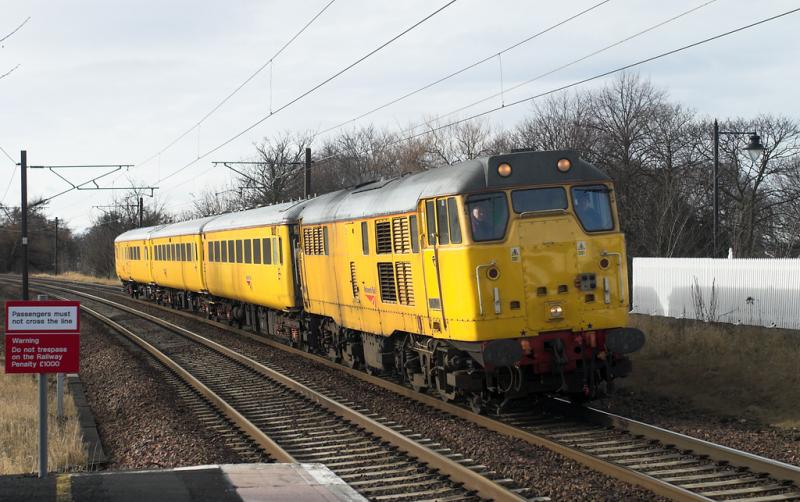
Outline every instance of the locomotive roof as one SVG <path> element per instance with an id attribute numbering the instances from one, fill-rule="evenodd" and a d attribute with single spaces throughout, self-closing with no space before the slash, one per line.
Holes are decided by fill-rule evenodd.
<path id="1" fill-rule="evenodd" d="M 313 199 L 284 203 L 171 224 L 131 230 L 118 236 L 115 242 L 184 235 L 269 225 L 301 222 L 308 224 L 373 217 L 414 211 L 420 199 L 458 194 L 465 194 L 518 186 L 603 181 L 611 179 L 591 164 L 580 159 L 574 150 L 555 151 L 521 151 L 480 158 L 391 179 L 376 181 L 319 196 Z M 504 178 L 497 175 L 497 166 L 505 162 L 512 166 L 512 174 Z M 573 164 L 568 172 L 560 172 L 556 167 L 558 159 L 568 158 Z"/>
<path id="2" fill-rule="evenodd" d="M 308 224 L 372 217 L 414 211 L 420 199 L 447 195 L 471 193 L 517 186 L 562 183 L 572 183 L 582 181 L 605 181 L 610 178 L 597 168 L 579 158 L 576 151 L 516 152 L 475 159 L 398 178 L 378 181 L 353 188 L 327 194 L 310 200 L 302 210 L 302 222 Z M 512 166 L 512 174 L 504 179 L 497 174 L 497 166 L 505 161 Z M 556 168 L 558 159 L 568 158 L 572 163 L 572 168 L 564 174 Z"/>
<path id="3" fill-rule="evenodd" d="M 263 225 L 269 225 L 291 223 L 297 222 L 300 214 L 308 200 L 300 200 L 273 205 L 242 211 L 222 214 L 216 217 L 202 228 L 203 232 L 221 231 L 251 227 Z"/>

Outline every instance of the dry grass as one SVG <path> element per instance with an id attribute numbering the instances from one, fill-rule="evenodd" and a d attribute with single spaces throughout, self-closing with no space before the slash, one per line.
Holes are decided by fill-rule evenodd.
<path id="1" fill-rule="evenodd" d="M 31 375 L 9 375 L 2 372 L 0 376 L 0 475 L 30 473 L 38 471 L 38 382 Z M 49 391 L 48 450 L 48 467 L 50 471 L 78 470 L 87 464 L 75 407 L 70 397 L 66 394 L 64 402 L 66 421 L 60 424 L 56 418 L 55 385 Z M 51 376 L 50 380 L 54 382 L 55 376 Z"/>
<path id="2" fill-rule="evenodd" d="M 647 335 L 647 343 L 642 352 L 634 355 L 634 374 L 622 382 L 625 387 L 689 399 L 699 408 L 721 414 L 756 419 L 762 422 L 782 426 L 796 426 L 800 424 L 800 331 L 785 330 L 639 315 L 631 315 L 631 324 L 643 330 Z"/>
<path id="3" fill-rule="evenodd" d="M 114 279 L 91 276 L 75 272 L 64 272 L 57 276 L 50 274 L 38 273 L 40 274 L 33 274 L 32 277 L 37 278 L 60 280 L 100 284 L 111 285 L 115 286 L 120 285 L 119 279 Z"/>

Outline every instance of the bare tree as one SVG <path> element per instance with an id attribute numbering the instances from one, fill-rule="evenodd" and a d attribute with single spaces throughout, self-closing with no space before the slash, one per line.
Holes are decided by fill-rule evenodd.
<path id="1" fill-rule="evenodd" d="M 302 164 L 305 158 L 305 149 L 311 146 L 315 135 L 309 132 L 299 133 L 292 133 L 286 132 L 273 138 L 265 138 L 262 142 L 255 144 L 258 164 L 242 169 L 245 176 L 241 176 L 235 184 L 235 188 L 242 191 L 244 200 L 248 206 L 272 204 L 291 198 L 300 197 L 303 191 L 302 174 Z"/>

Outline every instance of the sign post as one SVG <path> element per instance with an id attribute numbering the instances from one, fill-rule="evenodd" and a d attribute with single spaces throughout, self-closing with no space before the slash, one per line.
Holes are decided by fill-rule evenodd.
<path id="1" fill-rule="evenodd" d="M 40 426 L 39 431 L 39 478 L 44 477 L 47 473 L 47 394 L 46 377 L 48 373 L 79 372 L 79 363 L 80 303 L 72 301 L 7 301 L 5 306 L 6 322 L 5 350 L 6 356 L 5 373 L 39 373 Z"/>

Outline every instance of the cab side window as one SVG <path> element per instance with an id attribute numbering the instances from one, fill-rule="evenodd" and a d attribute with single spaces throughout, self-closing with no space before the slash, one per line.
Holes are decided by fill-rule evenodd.
<path id="1" fill-rule="evenodd" d="M 466 202 L 470 221 L 471 234 L 474 241 L 479 242 L 503 239 L 508 221 L 508 208 L 505 193 L 497 192 L 469 196 Z"/>

